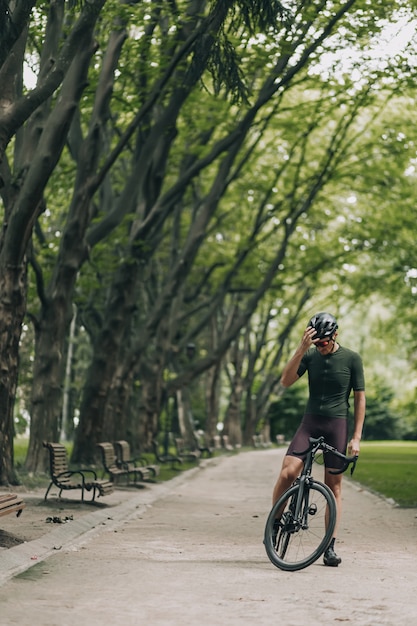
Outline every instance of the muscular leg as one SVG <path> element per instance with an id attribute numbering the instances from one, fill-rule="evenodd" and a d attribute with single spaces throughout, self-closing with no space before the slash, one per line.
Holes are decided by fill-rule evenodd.
<path id="1" fill-rule="evenodd" d="M 284 491 L 289 488 L 300 473 L 303 465 L 302 459 L 292 456 L 285 456 L 283 462 L 281 471 L 273 490 L 273 504 L 275 504 Z"/>
<path id="2" fill-rule="evenodd" d="M 329 468 L 325 468 L 325 483 L 331 490 L 335 496 L 337 513 L 335 530 L 334 531 L 334 537 L 337 537 L 337 533 L 340 521 L 342 509 L 342 475 L 340 474 L 335 475 L 330 473 Z"/>

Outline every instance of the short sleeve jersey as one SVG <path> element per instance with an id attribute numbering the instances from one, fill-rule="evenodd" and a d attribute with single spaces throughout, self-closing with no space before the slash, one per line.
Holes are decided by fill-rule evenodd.
<path id="1" fill-rule="evenodd" d="M 349 397 L 352 391 L 365 391 L 363 364 L 360 356 L 356 352 L 340 346 L 334 353 L 324 356 L 314 347 L 309 349 L 303 357 L 297 372 L 298 376 L 302 376 L 307 370 L 309 382 L 309 397 L 306 408 L 306 413 L 337 418 L 347 418 L 349 410 Z"/>

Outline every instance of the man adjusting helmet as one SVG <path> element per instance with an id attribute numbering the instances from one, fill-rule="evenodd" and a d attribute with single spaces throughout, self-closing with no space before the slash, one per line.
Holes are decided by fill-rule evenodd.
<path id="1" fill-rule="evenodd" d="M 296 351 L 281 373 L 281 384 L 288 388 L 307 372 L 309 384 L 309 396 L 303 417 L 284 458 L 281 471 L 274 488 L 273 505 L 285 490 L 290 487 L 299 474 L 304 460 L 297 452 L 308 449 L 310 436 L 316 438 L 323 436 L 327 443 L 342 453 L 346 453 L 347 446 L 349 455 L 359 455 L 360 443 L 365 415 L 365 385 L 362 361 L 359 354 L 343 346 L 337 341 L 338 331 L 338 323 L 335 317 L 327 312 L 319 312 L 311 318 Z M 341 559 L 335 552 L 336 535 L 340 519 L 342 478 L 342 474 L 332 474 L 332 470 L 340 469 L 340 460 L 329 452 L 324 458 L 325 468 L 325 481 L 335 496 L 337 508 L 337 518 L 334 536 L 330 545 L 324 554 L 324 565 L 336 567 L 341 563 Z M 353 397 L 354 429 L 348 446 L 348 418 L 352 391 Z"/>

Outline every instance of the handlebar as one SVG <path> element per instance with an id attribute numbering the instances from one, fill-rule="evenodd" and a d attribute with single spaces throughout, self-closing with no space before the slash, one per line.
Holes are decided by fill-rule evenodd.
<path id="1" fill-rule="evenodd" d="M 350 471 L 350 475 L 353 475 L 358 459 L 358 455 L 355 455 L 351 457 L 347 457 L 346 455 L 341 455 L 339 452 L 338 456 L 341 456 L 345 461 L 344 466 L 342 469 L 338 470 L 329 470 L 330 475 L 331 474 L 340 474 L 344 472 L 348 469 L 349 465 L 352 464 L 351 470 Z M 331 452 L 335 453 L 338 451 L 333 451 Z"/>
<path id="2" fill-rule="evenodd" d="M 315 438 L 309 437 L 310 445 L 305 451 L 301 452 L 294 452 L 294 454 L 302 456 L 312 451 L 316 452 L 316 451 L 320 449 L 324 451 L 328 451 L 334 454 L 340 458 L 344 460 L 343 468 L 338 470 L 328 471 L 332 474 L 340 474 L 344 472 L 348 469 L 349 465 L 352 464 L 351 470 L 350 474 L 353 475 L 358 459 L 358 454 L 350 457 L 340 452 L 336 449 L 328 444 L 324 442 L 324 437 Z"/>

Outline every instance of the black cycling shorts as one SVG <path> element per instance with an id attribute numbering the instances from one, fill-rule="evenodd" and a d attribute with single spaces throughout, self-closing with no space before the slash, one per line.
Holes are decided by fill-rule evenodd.
<path id="1" fill-rule="evenodd" d="M 288 448 L 286 455 L 295 456 L 305 461 L 305 457 L 295 454 L 295 452 L 300 452 L 308 449 L 309 445 L 309 437 L 317 438 L 323 436 L 326 443 L 345 455 L 348 441 L 348 423 L 347 419 L 339 418 L 330 418 L 317 415 L 305 414 L 300 425 L 293 438 Z M 330 452 L 323 453 L 324 463 L 327 468 L 341 469 L 344 465 L 343 460 Z"/>

